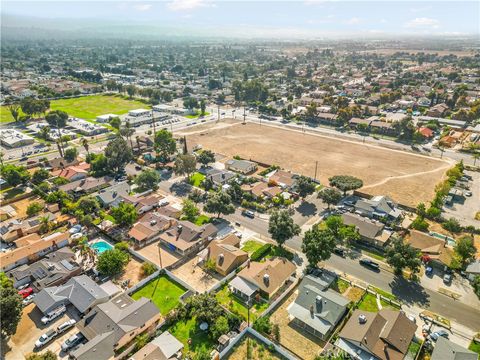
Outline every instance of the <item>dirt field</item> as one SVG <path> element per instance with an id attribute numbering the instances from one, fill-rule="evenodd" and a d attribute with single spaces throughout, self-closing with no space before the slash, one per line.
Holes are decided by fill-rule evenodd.
<path id="1" fill-rule="evenodd" d="M 139 250 L 137 252 L 151 262 L 161 267 L 167 267 L 173 264 L 178 261 L 180 257 L 166 250 L 162 247 L 160 251 L 162 257 L 160 262 L 158 247 L 158 242 L 154 242 Z"/>
<path id="2" fill-rule="evenodd" d="M 275 353 L 271 353 L 264 345 L 257 340 L 249 336 L 247 336 L 235 347 L 229 356 L 227 356 L 227 360 L 242 360 L 250 358 L 251 359 L 260 359 L 267 360 L 284 359 L 284 358 Z M 251 353 L 247 356 L 248 352 L 247 351 L 249 345 L 251 348 Z"/>
<path id="3" fill-rule="evenodd" d="M 213 276 L 205 272 L 201 267 L 197 266 L 198 259 L 199 258 L 195 257 L 189 261 L 176 269 L 172 270 L 172 273 L 179 278 L 184 281 L 197 291 L 200 292 L 205 292 L 217 283 L 222 277 L 220 276 Z"/>
<path id="4" fill-rule="evenodd" d="M 189 146 L 200 144 L 205 148 L 231 157 L 236 155 L 264 163 L 278 165 L 293 172 L 314 177 L 315 162 L 318 161 L 317 176 L 323 184 L 327 184 L 330 176 L 344 174 L 353 175 L 362 179 L 364 183 L 363 191 L 373 195 L 388 195 L 398 202 L 407 205 L 415 206 L 420 202 L 426 202 L 434 196 L 434 185 L 440 181 L 444 173 L 452 165 L 447 161 L 385 148 L 373 145 L 319 135 L 313 135 L 250 123 L 246 125 L 221 123 L 210 129 L 206 125 L 185 132 Z"/>
<path id="5" fill-rule="evenodd" d="M 142 267 L 142 263 L 134 258 L 131 257 L 129 262 L 125 268 L 124 272 L 123 273 L 118 279 L 119 283 L 125 280 L 130 280 L 129 285 L 129 287 L 132 287 L 143 279 L 143 275 L 141 267 Z"/>

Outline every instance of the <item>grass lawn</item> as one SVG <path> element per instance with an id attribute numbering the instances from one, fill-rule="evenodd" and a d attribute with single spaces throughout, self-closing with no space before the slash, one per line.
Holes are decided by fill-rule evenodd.
<path id="1" fill-rule="evenodd" d="M 478 354 L 480 354 L 480 342 L 476 342 L 472 340 L 472 341 L 469 346 L 469 350 L 470 350 Z"/>
<path id="2" fill-rule="evenodd" d="M 370 288 L 378 293 L 384 297 L 393 300 L 397 300 L 396 296 L 381 289 L 373 286 L 370 286 Z"/>
<path id="3" fill-rule="evenodd" d="M 13 198 L 19 195 L 24 193 L 24 191 L 22 188 L 16 187 L 14 188 L 9 188 L 1 190 L 0 192 L 3 196 L 5 201 Z"/>
<path id="4" fill-rule="evenodd" d="M 199 226 L 200 226 L 206 223 L 210 222 L 210 218 L 208 216 L 204 215 L 199 215 L 196 219 L 194 223 Z"/>
<path id="5" fill-rule="evenodd" d="M 190 351 L 197 351 L 202 348 L 209 350 L 213 348 L 214 344 L 208 335 L 208 331 L 204 331 L 200 330 L 195 318 L 193 318 L 183 321 L 176 322 L 173 326 L 168 329 L 171 334 L 184 344 L 184 354 L 186 354 Z M 191 339 L 190 344 L 189 343 L 188 339 Z"/>
<path id="6" fill-rule="evenodd" d="M 119 96 L 103 95 L 95 95 L 76 98 L 53 100 L 51 102 L 51 110 L 62 110 L 68 113 L 69 115 L 89 120 L 95 120 L 96 116 L 109 113 L 120 115 L 127 113 L 130 110 L 147 107 L 145 103 L 135 100 L 128 100 Z M 0 121 L 3 123 L 14 121 L 6 105 L 0 108 Z"/>
<path id="7" fill-rule="evenodd" d="M 370 294 L 366 294 L 362 301 L 358 304 L 358 309 L 366 311 L 374 312 L 378 312 L 378 308 L 375 295 Z"/>
<path id="8" fill-rule="evenodd" d="M 192 174 L 189 180 L 189 181 L 191 185 L 196 187 L 200 187 L 201 184 L 205 177 L 204 175 L 198 172 L 194 172 L 196 173 Z"/>
<path id="9" fill-rule="evenodd" d="M 283 247 L 275 246 L 276 245 L 272 246 L 270 251 L 269 251 L 265 257 L 265 259 L 268 259 L 275 256 L 284 257 L 288 259 L 288 260 L 292 260 L 294 258 L 294 254 Z"/>
<path id="10" fill-rule="evenodd" d="M 201 117 L 201 115 L 200 111 L 196 111 L 196 113 L 195 114 L 187 115 L 184 117 L 191 119 L 196 119 L 200 117 Z M 209 112 L 205 112 L 203 116 L 207 116 L 211 114 Z"/>
<path id="11" fill-rule="evenodd" d="M 230 292 L 228 286 L 224 286 L 220 291 L 216 293 L 216 297 L 219 302 L 233 313 L 237 314 L 247 320 L 248 316 L 248 310 L 246 306 L 240 299 Z M 259 303 L 256 303 L 251 307 L 250 312 L 250 322 L 252 322 L 261 315 L 263 311 L 267 309 L 269 303 L 263 302 Z"/>
<path id="12" fill-rule="evenodd" d="M 167 276 L 160 276 L 135 292 L 131 295 L 133 299 L 137 300 L 142 297 L 150 298 L 156 304 L 159 309 L 161 314 L 164 315 L 174 308 L 179 302 L 179 297 L 187 291 L 180 285 L 172 281 Z"/>
<path id="13" fill-rule="evenodd" d="M 413 341 L 412 341 L 409 346 L 408 351 L 409 354 L 412 359 L 415 359 L 418 352 L 421 346 L 421 344 L 417 343 Z"/>
<path id="14" fill-rule="evenodd" d="M 339 278 L 338 277 L 334 283 L 332 283 L 332 287 L 333 289 L 341 294 L 343 294 L 350 286 L 350 284 L 346 281 Z"/>
<path id="15" fill-rule="evenodd" d="M 254 240 L 248 240 L 243 246 L 241 249 L 246 252 L 250 255 L 265 244 L 262 243 Z"/>

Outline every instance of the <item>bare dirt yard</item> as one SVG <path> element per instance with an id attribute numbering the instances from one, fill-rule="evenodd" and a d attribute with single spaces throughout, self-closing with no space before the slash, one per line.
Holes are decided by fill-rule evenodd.
<path id="1" fill-rule="evenodd" d="M 195 256 L 194 258 L 177 268 L 171 271 L 173 274 L 188 284 L 194 289 L 199 292 L 204 292 L 208 290 L 218 282 L 222 277 L 219 275 L 212 275 L 204 271 L 201 267 L 197 266 L 198 260 Z"/>
<path id="2" fill-rule="evenodd" d="M 278 165 L 293 172 L 314 177 L 315 164 L 318 160 L 317 176 L 323 184 L 327 184 L 329 177 L 342 174 L 357 176 L 363 180 L 365 186 L 361 191 L 374 195 L 388 195 L 401 204 L 415 206 L 420 202 L 430 201 L 434 194 L 434 186 L 441 180 L 446 170 L 453 165 L 448 161 L 362 143 L 320 135 L 305 134 L 300 132 L 250 123 L 244 125 L 223 123 L 210 127 L 206 125 L 181 133 L 187 136 L 188 145 L 200 144 L 205 148 L 231 157 L 236 155 L 259 162 Z"/>

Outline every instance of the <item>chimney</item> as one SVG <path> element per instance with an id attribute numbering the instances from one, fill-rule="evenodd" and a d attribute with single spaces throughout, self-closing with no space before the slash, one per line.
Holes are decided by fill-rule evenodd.
<path id="1" fill-rule="evenodd" d="M 313 318 L 314 314 L 314 307 L 312 304 L 310 307 L 310 314 Z"/>
<path id="2" fill-rule="evenodd" d="M 177 242 L 179 238 L 181 233 L 182 233 L 182 229 L 183 229 L 182 225 L 178 225 L 177 228 L 176 240 Z"/>
<path id="3" fill-rule="evenodd" d="M 269 276 L 268 274 L 264 274 L 263 276 L 263 280 L 266 286 L 270 285 L 269 284 Z"/>
<path id="4" fill-rule="evenodd" d="M 367 321 L 367 319 L 365 315 L 361 314 L 360 316 L 359 314 L 358 320 L 360 324 L 365 324 Z"/>

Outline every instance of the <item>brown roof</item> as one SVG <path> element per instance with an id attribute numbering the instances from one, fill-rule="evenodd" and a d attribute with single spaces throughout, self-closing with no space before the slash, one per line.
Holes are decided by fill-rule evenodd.
<path id="1" fill-rule="evenodd" d="M 222 239 L 212 241 L 209 245 L 208 248 L 209 251 L 208 256 L 209 259 L 214 259 L 216 263 L 217 270 L 223 274 L 230 273 L 237 266 L 248 260 L 248 255 L 245 251 L 241 250 L 230 243 L 235 242 L 234 238 L 238 239 L 238 244 L 240 239 L 234 235 L 230 235 Z"/>
<path id="2" fill-rule="evenodd" d="M 295 176 L 293 174 L 284 170 L 277 170 L 269 179 L 269 180 L 277 182 L 279 184 L 284 184 L 287 186 L 292 186 L 294 182 L 293 176 Z"/>
<path id="3" fill-rule="evenodd" d="M 341 338 L 357 343 L 361 343 L 371 353 L 383 360 L 402 360 L 408 351 L 409 345 L 415 334 L 417 325 L 408 319 L 404 313 L 395 310 L 383 309 L 376 313 L 359 310 L 358 309 L 353 312 L 352 316 L 339 334 Z M 365 318 L 366 322 L 359 322 L 360 316 Z"/>
<path id="4" fill-rule="evenodd" d="M 164 206 L 157 209 L 156 212 L 162 215 L 163 215 L 177 219 L 179 218 L 181 214 L 181 210 L 175 208 L 169 205 L 165 206 Z"/>
<path id="5" fill-rule="evenodd" d="M 425 233 L 415 230 L 410 230 L 410 236 L 406 237 L 406 242 L 416 249 L 422 252 L 422 254 L 426 254 L 432 259 L 437 260 L 448 266 L 450 265 L 453 258 L 453 250 L 446 246 L 446 242 L 444 240 L 436 238 Z"/>
<path id="6" fill-rule="evenodd" d="M 129 236 L 136 240 L 141 241 L 148 239 L 154 236 L 176 224 L 176 220 L 154 212 L 148 213 L 144 216 L 135 224 L 129 232 Z"/>
<path id="7" fill-rule="evenodd" d="M 216 235 L 217 229 L 213 224 L 209 224 L 198 226 L 194 224 L 189 221 L 179 221 L 177 225 L 172 227 L 161 234 L 160 237 L 164 241 L 173 245 L 177 248 L 184 251 L 192 247 L 200 241 L 205 240 L 209 237 Z"/>
<path id="8" fill-rule="evenodd" d="M 37 233 L 33 233 L 28 235 L 27 235 L 16 240 L 14 242 L 17 248 L 25 246 L 33 242 L 35 242 L 41 239 L 41 236 Z"/>
<path id="9" fill-rule="evenodd" d="M 291 275 L 295 273 L 296 269 L 295 265 L 287 259 L 280 257 L 274 257 L 261 262 L 252 262 L 246 267 L 238 273 L 238 276 L 258 286 L 263 291 L 269 294 L 273 294 L 289 279 Z"/>

